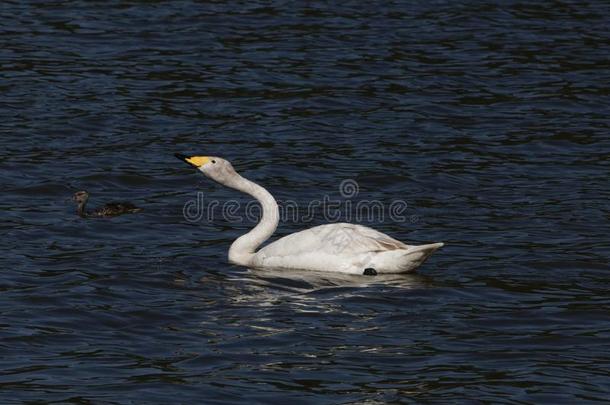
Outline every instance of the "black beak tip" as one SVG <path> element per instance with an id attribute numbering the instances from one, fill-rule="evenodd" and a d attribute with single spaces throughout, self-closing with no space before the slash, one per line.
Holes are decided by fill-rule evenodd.
<path id="1" fill-rule="evenodd" d="M 175 153 L 174 156 L 179 159 L 186 162 L 186 159 L 189 157 L 185 155 L 184 154 L 176 153 Z"/>

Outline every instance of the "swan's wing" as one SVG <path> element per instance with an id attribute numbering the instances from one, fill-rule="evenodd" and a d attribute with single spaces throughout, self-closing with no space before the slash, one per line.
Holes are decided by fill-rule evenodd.
<path id="1" fill-rule="evenodd" d="M 297 256 L 302 254 L 317 253 L 331 255 L 348 255 L 352 256 L 364 253 L 389 251 L 409 248 L 409 246 L 399 241 L 373 229 L 364 226 L 345 223 L 334 223 L 315 227 L 286 236 L 262 248 L 259 252 L 267 257 L 276 256 Z"/>

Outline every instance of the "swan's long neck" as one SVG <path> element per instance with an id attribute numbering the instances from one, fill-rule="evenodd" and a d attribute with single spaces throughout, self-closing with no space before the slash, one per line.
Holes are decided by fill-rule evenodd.
<path id="1" fill-rule="evenodd" d="M 229 250 L 229 261 L 236 264 L 247 266 L 252 264 L 256 249 L 275 232 L 279 221 L 279 211 L 278 206 L 273 196 L 264 188 L 251 181 L 246 179 L 235 172 L 236 176 L 232 177 L 225 185 L 248 194 L 255 198 L 262 205 L 262 217 L 259 223 L 251 231 L 235 240 Z"/>

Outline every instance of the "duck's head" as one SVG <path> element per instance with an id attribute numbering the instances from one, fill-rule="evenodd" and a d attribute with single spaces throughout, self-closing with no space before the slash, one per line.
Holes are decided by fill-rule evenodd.
<path id="1" fill-rule="evenodd" d="M 176 153 L 175 156 L 179 159 L 198 169 L 200 171 L 206 176 L 217 182 L 224 184 L 228 183 L 233 178 L 237 175 L 230 162 L 222 158 L 214 156 L 191 156 L 191 157 L 181 154 Z"/>
<path id="2" fill-rule="evenodd" d="M 88 200 L 89 196 L 89 193 L 86 191 L 79 191 L 75 193 L 72 198 L 73 201 L 79 204 L 84 203 Z"/>

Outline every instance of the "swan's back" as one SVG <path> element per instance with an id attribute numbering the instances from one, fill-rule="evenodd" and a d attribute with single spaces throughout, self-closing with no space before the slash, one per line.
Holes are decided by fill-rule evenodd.
<path id="1" fill-rule="evenodd" d="M 399 241 L 373 229 L 360 225 L 345 223 L 334 223 L 314 227 L 288 235 L 262 248 L 258 252 L 268 256 L 292 256 L 314 252 L 321 254 L 338 255 L 347 255 L 351 256 L 364 253 L 388 251 L 409 248 L 409 246 Z"/>

